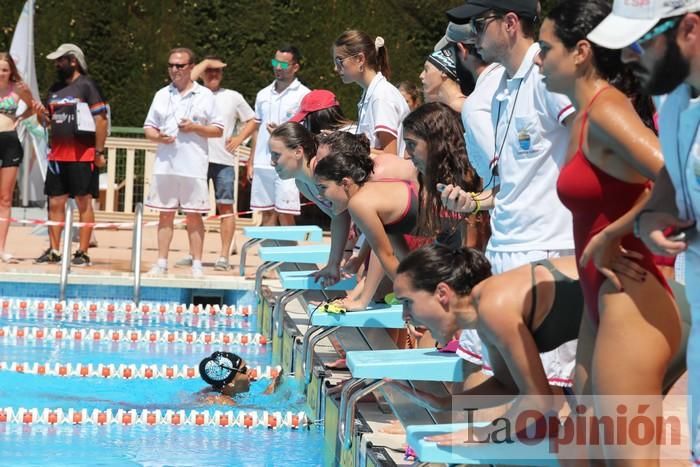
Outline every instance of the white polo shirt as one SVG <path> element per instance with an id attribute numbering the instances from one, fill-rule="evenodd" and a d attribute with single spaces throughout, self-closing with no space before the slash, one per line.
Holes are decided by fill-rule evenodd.
<path id="1" fill-rule="evenodd" d="M 469 161 L 485 184 L 490 184 L 484 187 L 489 189 L 495 186 L 490 165 L 492 159 L 495 152 L 493 124 L 491 120 L 492 101 L 506 68 L 497 63 L 493 63 L 484 69 L 478 77 L 473 91 L 464 102 L 461 114 L 465 132 L 465 140 Z"/>
<path id="2" fill-rule="evenodd" d="M 491 218 L 492 235 L 487 248 L 493 251 L 507 252 L 541 250 L 565 250 L 574 248 L 572 218 L 570 211 L 564 207 L 557 195 L 556 184 L 559 173 L 567 158 L 569 131 L 563 124 L 564 120 L 575 111 L 567 96 L 547 91 L 534 59 L 539 52 L 539 45 L 535 42 L 528 50 L 520 67 L 511 79 L 504 73 L 492 101 L 492 120 L 495 130 L 494 140 L 500 184 Z"/>
<path id="3" fill-rule="evenodd" d="M 372 148 L 380 148 L 377 132 L 384 132 L 397 137 L 398 154 L 403 156 L 404 144 L 402 134 L 402 121 L 410 111 L 405 100 L 397 88 L 387 81 L 380 71 L 378 72 L 371 82 L 358 103 L 358 132 L 363 133 L 368 137 Z"/>
<path id="4" fill-rule="evenodd" d="M 311 91 L 296 78 L 291 84 L 280 93 L 275 90 L 275 82 L 258 92 L 255 103 L 255 119 L 260 125 L 255 146 L 254 167 L 271 169 L 271 157 L 268 145 L 270 134 L 266 128 L 269 123 L 281 124 L 287 121 L 298 111 L 302 98 Z"/>
<path id="5" fill-rule="evenodd" d="M 684 83 L 666 97 L 659 109 L 659 135 L 666 168 L 675 188 L 677 208 L 681 219 L 697 219 L 700 215 L 700 98 L 691 99 L 690 87 Z M 689 302 L 693 308 L 694 320 L 700 316 L 700 225 L 698 231 L 688 246 L 685 271 L 686 293 Z"/>
<path id="6" fill-rule="evenodd" d="M 179 120 L 186 119 L 202 125 L 214 125 L 224 129 L 224 123 L 218 111 L 213 94 L 209 89 L 194 82 L 192 88 L 183 95 L 171 84 L 159 90 L 155 95 L 144 123 L 144 128 L 150 127 L 167 134 L 176 136 L 175 142 L 171 144 L 158 144 L 153 169 L 153 175 L 177 175 L 186 177 L 206 179 L 208 166 L 208 139 L 193 132 L 179 132 L 178 127 Z"/>
<path id="7" fill-rule="evenodd" d="M 208 139 L 209 157 L 209 162 L 230 166 L 235 166 L 235 156 L 225 149 L 225 143 L 234 133 L 239 122 L 245 122 L 255 117 L 255 113 L 240 93 L 227 89 L 221 88 L 212 94 L 214 94 L 217 107 L 224 123 L 224 129 L 222 137 Z"/>

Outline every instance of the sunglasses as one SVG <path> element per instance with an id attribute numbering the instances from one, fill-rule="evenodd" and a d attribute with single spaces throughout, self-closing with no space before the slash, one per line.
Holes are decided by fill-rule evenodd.
<path id="1" fill-rule="evenodd" d="M 175 68 L 178 70 L 179 70 L 183 69 L 191 64 L 186 64 L 168 63 L 167 66 L 169 69 L 174 68 Z"/>
<path id="2" fill-rule="evenodd" d="M 290 64 L 289 62 L 280 61 L 275 59 L 271 59 L 271 64 L 273 68 L 278 68 L 278 67 L 283 70 L 285 70 L 289 68 Z"/>
<path id="3" fill-rule="evenodd" d="M 492 22 L 498 19 L 501 19 L 505 16 L 501 15 L 491 15 L 487 16 L 478 18 L 472 18 L 471 25 L 475 32 L 478 36 L 482 35 L 484 32 Z"/>
<path id="4" fill-rule="evenodd" d="M 628 46 L 628 48 L 636 54 L 640 56 L 644 54 L 644 49 L 643 44 L 653 39 L 674 29 L 679 23 L 682 18 L 680 17 L 675 17 L 662 22 L 646 34 L 639 39 Z"/>
<path id="5" fill-rule="evenodd" d="M 350 55 L 351 56 L 342 57 L 336 56 L 334 59 L 334 63 L 337 68 L 342 69 L 344 66 L 344 61 L 350 58 L 356 57 L 356 56 L 360 55 L 359 52 L 358 54 Z"/>

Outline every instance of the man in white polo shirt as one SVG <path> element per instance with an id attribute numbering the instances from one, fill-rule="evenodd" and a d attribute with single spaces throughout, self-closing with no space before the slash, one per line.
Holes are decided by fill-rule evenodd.
<path id="1" fill-rule="evenodd" d="M 445 35 L 435 47 L 441 48 L 450 43 L 454 44 L 455 50 L 457 75 L 461 83 L 473 84 L 473 89 L 469 90 L 462 86 L 462 92 L 468 96 L 463 105 L 461 113 L 463 125 L 465 129 L 465 141 L 470 162 L 483 182 L 486 189 L 490 189 L 497 184 L 492 174 L 490 164 L 495 151 L 493 125 L 491 119 L 492 100 L 502 80 L 504 67 L 498 63 L 491 63 L 484 61 L 477 51 L 476 43 L 477 37 L 474 30 L 470 24 L 457 24 L 449 22 Z"/>
<path id="2" fill-rule="evenodd" d="M 220 221 L 221 250 L 218 258 L 214 265 L 214 270 L 225 271 L 230 269 L 229 257 L 234 236 L 236 223 L 234 214 L 235 187 L 237 182 L 238 162 L 234 154 L 236 149 L 242 141 L 238 135 L 233 135 L 239 124 L 244 124 L 243 130 L 255 128 L 254 112 L 241 94 L 233 90 L 222 88 L 223 70 L 227 65 L 218 57 L 210 55 L 192 69 L 191 77 L 194 82 L 201 77 L 205 86 L 213 93 L 220 113 L 224 123 L 224 132 L 222 137 L 208 139 L 208 152 L 209 156 L 208 177 L 213 183 L 218 214 L 223 216 Z M 176 263 L 177 266 L 188 266 L 193 264 L 191 254 Z"/>
<path id="3" fill-rule="evenodd" d="M 191 80 L 190 73 L 194 64 L 194 53 L 185 48 L 175 48 L 169 53 L 168 68 L 171 84 L 159 90 L 155 95 L 144 124 L 145 137 L 158 144 L 149 194 L 145 203 L 146 206 L 159 211 L 158 240 L 158 260 L 149 273 L 162 274 L 167 273 L 167 256 L 173 233 L 173 223 L 176 212 L 181 209 L 186 215 L 190 251 L 193 257 L 192 271 L 193 277 L 203 277 L 201 260 L 203 247 L 204 227 L 201 215 L 209 211 L 209 199 L 207 183 L 208 155 L 207 139 L 221 137 L 223 133 L 224 123 L 218 112 L 213 93 L 208 89 Z"/>
<path id="4" fill-rule="evenodd" d="M 255 104 L 255 127 L 251 129 L 245 128 L 238 137 L 242 140 L 253 134 L 254 129 L 258 130 L 253 157 L 248 161 L 248 175 L 252 179 L 250 207 L 254 211 L 263 211 L 263 225 L 294 225 L 294 217 L 300 214 L 299 192 L 293 179 L 282 180 L 271 165 L 271 157 L 268 145 L 270 134 L 274 127 L 289 120 L 299 109 L 301 100 L 310 90 L 295 77 L 300 68 L 300 52 L 296 47 L 286 44 L 277 50 L 271 62 L 274 71 L 275 79 L 270 85 L 258 92 Z"/>
<path id="5" fill-rule="evenodd" d="M 494 131 L 494 142 L 490 165 L 494 177 L 498 177 L 499 185 L 480 194 L 472 195 L 452 186 L 447 186 L 442 199 L 447 209 L 463 212 L 487 209 L 491 211 L 491 235 L 486 252 L 495 275 L 534 261 L 574 254 L 573 230 L 571 214 L 561 203 L 555 190 L 560 168 L 565 163 L 569 134 L 564 122 L 576 111 L 567 97 L 547 91 L 534 60 L 540 49 L 534 39 L 539 6 L 537 0 L 473 0 L 447 12 L 448 18 L 456 24 L 469 22 L 477 35 L 476 48 L 485 61 L 501 64 L 505 70 L 491 101 L 491 114 Z M 553 385 L 570 385 L 575 359 L 575 341 L 542 355 L 544 367 Z M 460 342 L 460 355 L 476 364 L 481 362 L 481 343 L 476 332 L 463 332 Z"/>
<path id="6" fill-rule="evenodd" d="M 634 2 L 615 0 L 612 14 L 588 35 L 588 39 L 606 48 L 617 49 L 623 48 L 623 60 L 631 63 L 646 92 L 655 95 L 668 94 L 659 107 L 659 135 L 666 166 L 656 178 L 651 198 L 635 219 L 633 230 L 653 252 L 666 256 L 673 256 L 686 251 L 685 267 L 686 295 L 691 306 L 692 326 L 689 334 L 687 351 L 689 420 L 691 427 L 691 446 L 694 465 L 700 465 L 700 235 L 696 221 L 700 215 L 700 96 L 700 0 Z M 663 232 L 669 228 L 682 233 L 683 237 L 675 240 Z"/>

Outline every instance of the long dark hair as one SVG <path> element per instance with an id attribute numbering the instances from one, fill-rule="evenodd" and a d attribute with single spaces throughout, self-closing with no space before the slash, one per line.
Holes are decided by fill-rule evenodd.
<path id="1" fill-rule="evenodd" d="M 605 0 L 566 0 L 558 3 L 548 14 L 547 18 L 553 21 L 555 34 L 567 49 L 572 50 L 580 40 L 586 40 L 586 36 L 612 11 L 611 1 Z M 629 97 L 644 124 L 656 132 L 653 118 L 655 110 L 650 97 L 640 93 L 641 86 L 630 68 L 621 61 L 621 50 L 607 49 L 589 41 L 592 50 L 594 65 L 601 77 L 609 82 Z"/>
<path id="2" fill-rule="evenodd" d="M 464 130 L 459 114 L 448 106 L 438 102 L 432 102 L 419 107 L 409 114 L 403 121 L 404 134 L 410 132 L 427 143 L 428 155 L 425 174 L 420 174 L 421 190 L 421 198 L 419 218 L 419 229 L 424 235 L 432 236 L 448 221 L 454 230 L 462 220 L 459 216 L 451 216 L 446 219 L 441 217 L 442 207 L 440 199 L 441 195 L 437 190 L 437 183 L 457 185 L 467 191 L 474 192 L 479 191 L 481 182 L 468 160 L 463 134 Z"/>
<path id="3" fill-rule="evenodd" d="M 339 183 L 347 177 L 354 181 L 357 185 L 361 186 L 368 181 L 374 169 L 374 163 L 370 156 L 369 151 L 357 152 L 358 145 L 346 145 L 338 144 L 331 148 L 332 152 L 317 163 L 314 172 L 315 176 Z"/>
<path id="4" fill-rule="evenodd" d="M 314 135 L 309 132 L 303 125 L 293 122 L 287 122 L 277 126 L 271 134 L 270 138 L 277 138 L 281 140 L 287 148 L 294 149 L 301 147 L 304 152 L 304 156 L 308 164 L 311 158 L 315 156 L 317 148 L 317 144 Z"/>
<path id="5" fill-rule="evenodd" d="M 466 295 L 470 294 L 474 286 L 491 276 L 491 265 L 484 255 L 476 249 L 468 248 L 462 248 L 454 250 L 446 246 L 435 243 L 425 246 L 413 251 L 404 258 L 400 263 L 397 270 L 397 274 L 407 274 L 411 279 L 412 284 L 415 289 L 433 293 L 440 282 L 446 283 L 460 295 Z"/>

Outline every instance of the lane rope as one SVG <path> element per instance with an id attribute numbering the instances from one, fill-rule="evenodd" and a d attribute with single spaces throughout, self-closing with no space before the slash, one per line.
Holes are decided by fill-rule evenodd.
<path id="1" fill-rule="evenodd" d="M 162 315 L 150 313 L 150 314 L 115 312 L 100 313 L 83 311 L 77 312 L 50 312 L 13 310 L 0 312 L 0 318 L 16 321 L 32 319 L 38 322 L 58 323 L 62 322 L 81 323 L 122 324 L 139 326 L 154 325 L 176 325 L 204 329 L 231 328 L 246 329 L 251 325 L 247 317 L 235 317 L 201 316 L 188 316 L 164 314 Z"/>
<path id="2" fill-rule="evenodd" d="M 199 366 L 175 365 L 171 366 L 152 364 L 121 364 L 117 365 L 113 364 L 74 363 L 4 362 L 0 361 L 0 371 L 14 372 L 26 374 L 67 377 L 98 378 L 141 379 L 193 379 L 199 377 Z M 282 366 L 248 366 L 250 379 L 254 381 L 275 378 L 281 374 Z"/>
<path id="3" fill-rule="evenodd" d="M 205 315 L 214 316 L 239 316 L 248 317 L 252 312 L 252 305 L 228 305 L 208 304 L 204 306 L 189 304 L 157 303 L 143 303 L 139 306 L 132 302 L 112 302 L 64 301 L 36 299 L 7 298 L 0 301 L 0 307 L 3 312 L 13 310 L 34 314 L 41 312 L 48 313 L 86 312 L 95 313 L 121 313 L 128 314 L 176 315 L 181 316 L 186 315 L 201 316 Z"/>
<path id="4" fill-rule="evenodd" d="M 275 430 L 282 428 L 296 429 L 308 425 L 308 418 L 304 412 L 236 411 L 232 410 L 224 411 L 161 409 L 152 410 L 98 409 L 78 409 L 24 408 L 0 407 L 0 424 L 47 425 L 117 425 L 130 426 L 134 425 L 157 426 L 208 426 L 252 428 L 266 428 Z"/>
<path id="5" fill-rule="evenodd" d="M 171 344 L 178 343 L 184 343 L 189 345 L 198 344 L 216 344 L 267 345 L 268 341 L 265 336 L 257 333 L 242 333 L 215 331 L 213 332 L 149 330 L 94 329 L 90 328 L 58 328 L 36 327 L 4 326 L 0 328 L 0 340 L 9 338 L 13 338 L 17 341 L 32 341 L 36 340 L 47 341 L 59 341 L 63 340 L 82 341 L 95 341 L 165 343 Z"/>

